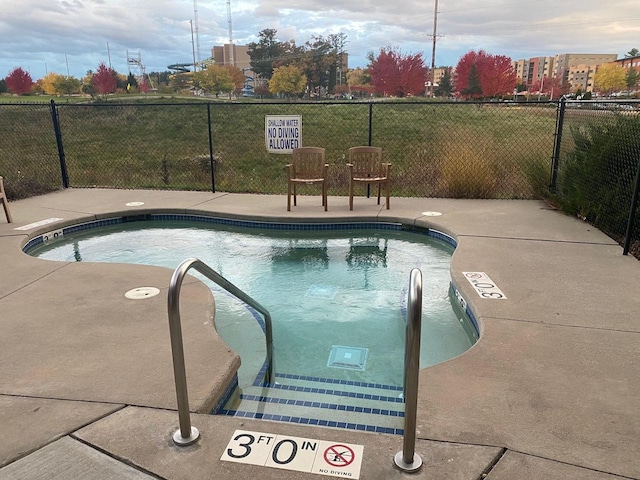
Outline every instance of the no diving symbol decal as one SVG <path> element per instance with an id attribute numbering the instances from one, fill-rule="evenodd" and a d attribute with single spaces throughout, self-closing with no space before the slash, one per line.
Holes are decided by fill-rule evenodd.
<path id="1" fill-rule="evenodd" d="M 354 451 L 350 447 L 343 444 L 337 444 L 331 446 L 325 450 L 324 454 L 324 458 L 326 462 L 330 465 L 337 467 L 345 467 L 351 464 L 354 460 L 355 456 Z"/>

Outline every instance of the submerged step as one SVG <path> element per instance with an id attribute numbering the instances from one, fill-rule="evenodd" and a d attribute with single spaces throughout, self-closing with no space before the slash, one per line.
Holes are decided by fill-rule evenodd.
<path id="1" fill-rule="evenodd" d="M 354 406 L 348 409 L 330 403 L 297 401 L 268 397 L 252 397 L 243 398 L 238 409 L 223 409 L 217 414 L 225 415 L 310 425 L 323 426 L 389 434 L 403 434 L 404 413 L 397 411 Z"/>

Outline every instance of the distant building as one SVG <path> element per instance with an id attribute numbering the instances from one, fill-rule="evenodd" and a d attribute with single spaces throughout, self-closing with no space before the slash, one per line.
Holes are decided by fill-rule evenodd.
<path id="1" fill-rule="evenodd" d="M 623 67 L 627 70 L 633 69 L 640 73 L 640 56 L 635 56 L 633 57 L 627 57 L 620 59 L 615 60 L 614 64 L 615 63 Z"/>
<path id="2" fill-rule="evenodd" d="M 568 81 L 571 86 L 571 90 L 575 92 L 579 89 L 589 92 L 593 90 L 593 76 L 598 66 L 602 64 L 612 62 L 617 59 L 617 54 L 562 54 L 554 56 L 554 61 L 553 76 L 558 76 L 564 81 Z"/>
<path id="3" fill-rule="evenodd" d="M 555 55 L 554 57 L 536 57 L 514 61 L 512 65 L 520 82 L 528 87 L 537 83 L 541 83 L 543 78 L 551 78 L 560 77 L 563 82 L 568 82 L 571 86 L 571 90 L 575 92 L 579 89 L 584 92 L 593 90 L 593 77 L 598 65 L 615 61 L 618 54 L 572 54 L 568 53 Z"/>
<path id="4" fill-rule="evenodd" d="M 211 56 L 214 60 L 216 65 L 226 66 L 231 65 L 241 69 L 251 67 L 250 62 L 250 58 L 248 54 L 248 46 L 246 45 L 224 44 L 223 46 L 214 46 L 211 51 Z"/>
<path id="5" fill-rule="evenodd" d="M 531 58 L 518 60 L 512 63 L 517 79 L 520 83 L 529 87 L 534 84 L 542 81 L 543 77 L 550 78 L 553 72 L 554 58 L 552 57 L 533 57 Z"/>

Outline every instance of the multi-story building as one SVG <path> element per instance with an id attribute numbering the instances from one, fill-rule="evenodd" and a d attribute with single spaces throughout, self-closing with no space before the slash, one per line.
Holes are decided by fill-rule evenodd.
<path id="1" fill-rule="evenodd" d="M 627 70 L 634 69 L 640 73 L 640 56 L 635 56 L 633 57 L 627 57 L 615 60 L 615 63 L 621 66 Z"/>
<path id="2" fill-rule="evenodd" d="M 225 44 L 222 46 L 214 46 L 211 51 L 211 56 L 214 60 L 216 65 L 224 65 L 222 66 L 230 65 L 235 66 L 240 69 L 246 68 L 250 68 L 250 58 L 248 54 L 248 46 L 244 45 Z"/>
<path id="3" fill-rule="evenodd" d="M 554 61 L 554 57 L 533 57 L 529 59 L 523 59 L 512 62 L 512 65 L 516 74 L 518 81 L 528 87 L 541 81 L 545 77 L 549 78 L 552 74 Z"/>
<path id="4" fill-rule="evenodd" d="M 594 80 L 594 76 L 596 72 L 597 66 L 595 65 L 579 64 L 581 65 L 570 66 L 568 70 L 567 80 L 571 86 L 572 91 L 576 92 L 579 90 L 583 92 L 589 92 L 593 91 Z"/>
<path id="5" fill-rule="evenodd" d="M 592 91 L 593 87 L 593 75 L 599 65 L 617 60 L 617 54 L 561 54 L 554 57 L 553 76 L 561 78 L 563 82 L 568 81 L 571 86 L 571 90 L 575 92 L 579 89 L 583 91 Z"/>

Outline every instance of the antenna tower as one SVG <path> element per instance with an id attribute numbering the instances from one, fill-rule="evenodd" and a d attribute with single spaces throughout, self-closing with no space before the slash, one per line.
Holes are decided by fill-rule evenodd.
<path id="1" fill-rule="evenodd" d="M 227 13 L 228 21 L 229 47 L 229 61 L 230 65 L 235 66 L 234 55 L 234 49 L 232 35 L 232 26 L 231 11 L 231 7 L 230 0 L 227 0 Z"/>
<path id="2" fill-rule="evenodd" d="M 196 58 L 194 67 L 194 71 L 197 71 L 197 66 L 200 62 L 200 47 L 199 38 L 198 17 L 197 0 L 194 0 L 194 21 L 195 27 L 196 49 Z"/>

